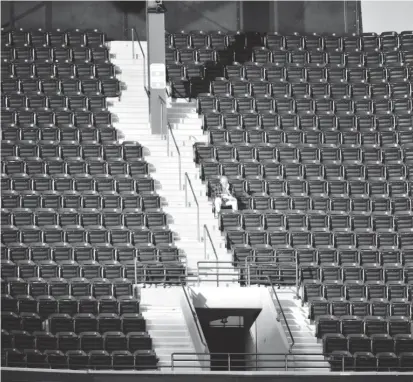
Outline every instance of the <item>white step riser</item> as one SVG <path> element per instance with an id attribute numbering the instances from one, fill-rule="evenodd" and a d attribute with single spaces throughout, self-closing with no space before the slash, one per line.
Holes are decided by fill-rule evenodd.
<path id="1" fill-rule="evenodd" d="M 118 119 L 116 127 L 124 133 L 124 140 L 136 140 L 143 145 L 146 159 L 154 168 L 150 175 L 156 180 L 156 188 L 165 201 L 164 211 L 170 215 L 170 227 L 178 236 L 177 244 L 188 256 L 188 266 L 195 267 L 198 261 L 203 261 L 205 256 L 204 249 L 204 244 L 195 240 L 197 235 L 197 213 L 192 194 L 188 189 L 188 197 L 191 207 L 185 209 L 185 194 L 183 190 L 179 191 L 179 178 L 178 159 L 172 138 L 169 147 L 170 156 L 167 155 L 167 142 L 159 136 L 153 135 L 150 128 L 148 110 L 148 100 L 144 88 L 143 62 L 130 58 L 131 46 L 124 46 L 123 53 L 117 48 L 115 63 L 122 73 L 119 77 L 121 81 L 125 82 L 127 89 L 123 91 L 120 101 L 115 101 L 112 108 Z M 213 218 L 211 205 L 206 196 L 206 186 L 199 179 L 199 169 L 193 161 L 193 142 L 204 142 L 208 139 L 201 129 L 202 121 L 196 112 L 194 101 L 188 105 L 182 102 L 172 102 L 168 101 L 168 119 L 174 123 L 174 135 L 181 152 L 181 174 L 188 173 L 200 204 L 200 224 L 208 224 L 217 252 L 227 260 L 231 258 L 224 247 L 224 241 L 220 232 L 216 230 L 218 222 Z M 208 255 L 210 251 L 208 242 Z M 135 52 L 139 54 L 137 48 Z"/>

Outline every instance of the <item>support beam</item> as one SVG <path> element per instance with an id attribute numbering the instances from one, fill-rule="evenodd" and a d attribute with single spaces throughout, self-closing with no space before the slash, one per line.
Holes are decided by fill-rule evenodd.
<path id="1" fill-rule="evenodd" d="M 153 134 L 167 134 L 167 124 L 166 105 L 162 101 L 166 101 L 166 80 L 165 57 L 165 14 L 163 10 L 155 8 L 148 1 L 147 12 L 147 35 L 148 57 L 148 64 L 149 68 L 148 72 L 149 84 L 149 107 L 151 128 Z"/>

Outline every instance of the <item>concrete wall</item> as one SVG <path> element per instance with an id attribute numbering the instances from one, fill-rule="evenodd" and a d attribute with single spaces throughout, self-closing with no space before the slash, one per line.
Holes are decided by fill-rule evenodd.
<path id="1" fill-rule="evenodd" d="M 181 373 L 176 371 L 172 373 L 152 372 L 128 372 L 116 371 L 116 373 L 100 372 L 69 371 L 57 372 L 53 370 L 11 370 L 7 368 L 2 368 L 1 373 L 1 381 L 10 382 L 71 382 L 75 379 L 79 382 L 113 382 L 114 379 L 119 382 L 228 382 L 329 382 L 387 382 L 390 380 L 393 382 L 411 382 L 412 377 L 410 373 L 403 374 L 389 373 L 330 373 L 322 375 L 317 375 L 306 373 L 265 373 L 267 372 L 245 373 L 212 372 L 204 373 L 199 372 Z"/>
<path id="2" fill-rule="evenodd" d="M 277 321 L 277 312 L 270 296 L 269 289 L 266 294 L 261 294 L 262 309 L 260 313 L 250 329 L 249 336 L 246 346 L 246 353 L 260 353 L 260 356 L 251 356 L 248 361 L 248 365 L 252 370 L 256 369 L 269 371 L 283 366 L 285 360 L 284 356 L 272 356 L 267 354 L 282 353 L 288 353 L 288 342 L 281 323 Z"/>
<path id="3" fill-rule="evenodd" d="M 361 0 L 361 9 L 363 29 L 364 32 L 373 32 L 380 33 L 386 31 L 393 31 L 400 32 L 408 30 L 413 30 L 413 23 L 412 19 L 413 11 L 413 1 L 399 1 L 395 0 L 379 1 Z"/>
<path id="4" fill-rule="evenodd" d="M 320 33 L 350 33 L 357 30 L 357 1 L 166 1 L 167 11 L 165 19 L 167 32 L 178 32 L 182 30 L 211 30 L 234 31 L 241 29 L 260 32 L 277 31 L 284 33 L 298 32 L 305 33 L 315 32 Z M 146 28 L 145 1 L 109 1 L 99 2 L 98 7 L 96 1 L 46 1 L 42 2 L 30 1 L 1 1 L 1 14 L 2 26 L 11 26 L 28 29 L 50 29 L 97 28 L 105 31 L 109 39 L 116 40 L 131 39 L 127 32 L 131 27 L 135 27 L 141 40 L 146 40 Z"/>

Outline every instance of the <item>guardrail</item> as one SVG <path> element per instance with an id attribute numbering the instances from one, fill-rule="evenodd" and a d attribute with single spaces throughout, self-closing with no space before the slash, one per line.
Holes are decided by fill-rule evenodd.
<path id="1" fill-rule="evenodd" d="M 275 256 L 270 255 L 268 256 L 260 256 L 259 264 L 255 262 L 254 256 L 247 256 L 244 261 L 236 263 L 236 265 L 240 265 L 247 269 L 247 285 L 262 283 L 266 283 L 266 277 L 262 278 L 259 273 L 261 269 L 266 266 L 273 270 L 274 275 L 271 275 L 271 282 L 281 285 L 288 285 L 290 286 L 295 285 L 296 289 L 296 296 L 299 297 L 300 280 L 299 279 L 300 275 L 298 261 L 297 257 L 286 254 L 275 254 Z M 294 273 L 290 275 L 286 273 L 286 269 L 287 265 L 294 266 Z"/>
<path id="2" fill-rule="evenodd" d="M 182 190 L 182 166 L 181 155 L 179 147 L 177 143 L 171 126 L 169 122 L 167 124 L 168 131 L 167 138 L 167 155 L 169 158 L 170 154 L 170 141 L 169 136 L 171 135 L 178 155 L 179 177 L 179 190 Z"/>
<path id="3" fill-rule="evenodd" d="M 135 35 L 136 37 L 136 41 L 138 42 L 143 59 L 143 64 L 144 84 L 144 88 L 147 95 L 149 97 L 148 81 L 146 71 L 147 60 L 140 41 L 139 36 L 135 28 L 133 26 L 131 29 L 132 50 L 132 56 L 134 60 L 136 59 L 135 48 Z"/>
<path id="4" fill-rule="evenodd" d="M 279 309 L 275 308 L 280 312 L 283 319 L 289 335 L 291 340 L 291 341 L 289 349 L 290 354 L 295 342 L 295 341 L 289 325 L 284 312 L 283 308 L 273 284 L 271 281 L 270 277 L 268 277 L 268 280 L 270 284 L 273 293 L 277 302 Z M 272 300 L 274 302 L 274 306 L 275 304 L 274 300 L 272 299 Z"/>
<path id="5" fill-rule="evenodd" d="M 192 304 L 188 295 L 188 292 L 184 284 L 181 284 L 188 305 L 190 310 L 197 329 L 198 334 L 200 338 L 201 342 L 205 349 L 205 354 L 207 354 L 208 348 L 208 347 L 205 340 L 203 332 L 201 328 L 199 320 L 196 312 L 193 308 Z M 171 356 L 171 365 L 172 363 L 172 354 Z"/>
<path id="6" fill-rule="evenodd" d="M 206 238 L 208 237 L 210 243 L 215 257 L 215 260 L 218 261 L 218 257 L 215 246 L 213 242 L 208 228 L 206 224 L 205 223 L 203 227 L 204 233 L 203 231 L 204 250 L 204 259 L 207 260 L 210 258 L 207 255 L 207 242 Z"/>
<path id="7" fill-rule="evenodd" d="M 223 283 L 227 284 L 234 283 L 241 283 L 240 269 L 234 268 L 232 262 L 228 261 L 198 261 L 197 264 L 197 282 L 199 286 L 202 277 L 202 283 L 209 282 L 214 282 L 218 286 Z M 246 283 L 243 284 L 246 286 Z"/>
<path id="8" fill-rule="evenodd" d="M 160 103 L 161 117 L 161 124 L 162 130 L 161 132 L 162 136 L 166 136 L 167 134 L 167 130 L 165 133 L 164 129 L 165 123 L 164 124 L 164 119 L 166 115 L 166 109 L 167 105 L 165 100 L 160 96 L 158 96 L 158 99 Z"/>
<path id="9" fill-rule="evenodd" d="M 199 203 L 192 185 L 192 183 L 187 172 L 185 172 L 185 207 L 189 207 L 188 200 L 188 184 L 190 188 L 195 202 L 197 207 L 197 238 L 199 242 L 200 240 L 200 210 Z"/>
<path id="10" fill-rule="evenodd" d="M 383 376 L 387 371 L 389 380 L 395 372 L 406 372 L 412 373 L 412 367 L 407 365 L 400 365 L 397 367 L 391 367 L 379 364 L 379 360 L 376 358 L 375 365 L 368 365 L 364 366 L 356 362 L 357 358 L 346 354 L 335 354 L 327 355 L 311 353 L 307 354 L 299 353 L 215 353 L 203 354 L 199 353 L 171 353 L 171 369 L 178 371 L 187 368 L 195 369 L 201 367 L 193 366 L 188 366 L 184 363 L 193 360 L 193 356 L 198 356 L 206 367 L 215 371 L 235 371 L 288 372 L 314 373 L 326 372 L 331 376 L 330 372 L 357 372 L 352 376 L 356 376 L 358 372 L 362 372 L 365 378 L 365 372 L 373 373 L 380 372 Z M 314 374 L 316 380 L 318 380 L 318 375 Z"/>
<path id="11" fill-rule="evenodd" d="M 297 371 L 301 369 L 319 371 L 323 369 L 327 371 L 330 370 L 329 358 L 319 354 L 268 353 L 211 353 L 207 354 L 197 353 L 177 353 L 171 353 L 171 368 L 174 369 L 196 368 L 196 366 L 186 366 L 184 362 L 189 362 L 195 356 L 199 357 L 208 368 L 218 371 Z M 338 371 L 346 371 L 347 365 L 344 357 L 341 366 Z"/>

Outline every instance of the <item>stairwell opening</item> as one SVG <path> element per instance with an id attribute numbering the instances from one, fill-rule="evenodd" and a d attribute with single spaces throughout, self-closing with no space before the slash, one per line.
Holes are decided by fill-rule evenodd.
<path id="1" fill-rule="evenodd" d="M 210 353 L 210 367 L 211 371 L 242 371 L 249 370 L 247 353 L 249 347 L 250 329 L 256 318 L 260 314 L 260 309 L 212 309 L 200 308 L 196 310 Z"/>

